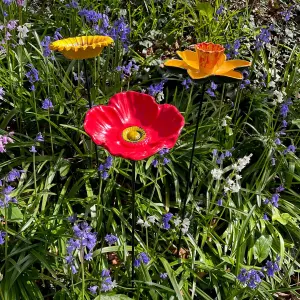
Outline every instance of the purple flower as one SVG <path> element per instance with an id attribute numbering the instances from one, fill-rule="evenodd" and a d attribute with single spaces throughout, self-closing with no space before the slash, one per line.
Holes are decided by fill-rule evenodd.
<path id="1" fill-rule="evenodd" d="M 277 137 L 274 141 L 276 145 L 281 145 L 281 140 L 278 138 Z"/>
<path id="2" fill-rule="evenodd" d="M 105 236 L 105 240 L 109 245 L 110 246 L 118 242 L 118 237 L 112 234 L 108 234 Z"/>
<path id="3" fill-rule="evenodd" d="M 71 265 L 71 270 L 72 274 L 76 274 L 78 271 L 75 266 L 76 265 Z"/>
<path id="4" fill-rule="evenodd" d="M 92 10 L 83 9 L 78 12 L 78 15 L 84 18 L 87 23 L 94 23 L 94 24 L 98 22 L 98 21 L 102 19 L 104 14 L 98 13 L 96 11 Z"/>
<path id="5" fill-rule="evenodd" d="M 163 91 L 164 85 L 166 83 L 167 79 L 162 80 L 160 83 L 157 84 L 155 84 L 149 85 L 151 86 L 147 89 L 149 94 L 149 95 L 154 96 L 155 96 L 159 93 Z"/>
<path id="6" fill-rule="evenodd" d="M 19 20 L 10 20 L 9 22 L 8 20 L 7 26 L 6 26 L 9 31 L 10 29 L 10 31 L 15 29 L 17 25 L 18 21 Z"/>
<path id="7" fill-rule="evenodd" d="M 186 88 L 184 89 L 189 89 L 190 85 L 192 82 L 193 81 L 189 78 L 185 79 L 184 79 L 181 84 Z"/>
<path id="8" fill-rule="evenodd" d="M 288 122 L 285 120 L 283 120 L 282 123 L 282 127 L 285 128 L 288 126 Z"/>
<path id="9" fill-rule="evenodd" d="M 271 34 L 270 32 L 273 28 L 271 26 L 268 28 L 261 28 L 260 34 L 256 37 L 256 42 L 255 46 L 256 50 L 261 50 L 263 46 L 269 43 L 270 43 L 271 38 Z"/>
<path id="10" fill-rule="evenodd" d="M 98 288 L 100 288 L 96 285 L 94 286 L 92 286 L 88 288 L 90 292 L 94 295 L 96 295 L 97 291 Z"/>
<path id="11" fill-rule="evenodd" d="M 104 162 L 104 166 L 106 169 L 110 169 L 112 167 L 113 161 L 113 157 L 112 156 L 108 156 L 105 163 Z"/>
<path id="12" fill-rule="evenodd" d="M 141 263 L 140 259 L 135 259 L 134 262 L 134 267 L 140 267 Z"/>
<path id="13" fill-rule="evenodd" d="M 12 169 L 8 174 L 6 178 L 7 183 L 8 182 L 12 182 L 15 181 L 15 180 L 20 178 L 22 173 L 24 173 L 24 171 L 22 170 Z"/>
<path id="14" fill-rule="evenodd" d="M 212 153 L 213 155 L 213 157 L 217 157 L 218 155 L 218 150 L 217 149 L 213 149 Z"/>
<path id="15" fill-rule="evenodd" d="M 85 260 L 90 261 L 92 260 L 92 256 L 93 254 L 94 253 L 90 252 L 88 253 L 84 256 L 84 258 Z"/>
<path id="16" fill-rule="evenodd" d="M 278 205 L 279 197 L 280 195 L 278 193 L 274 193 L 276 194 L 273 194 L 271 199 L 270 202 L 274 207 L 278 208 L 279 204 Z"/>
<path id="17" fill-rule="evenodd" d="M 294 7 L 293 5 L 289 7 L 288 10 L 280 12 L 280 13 L 284 18 L 285 21 L 288 22 L 292 16 L 292 10 Z"/>
<path id="18" fill-rule="evenodd" d="M 269 219 L 266 213 L 264 213 L 263 218 L 263 220 L 268 221 Z"/>
<path id="19" fill-rule="evenodd" d="M 226 150 L 225 153 L 225 157 L 232 157 L 232 153 L 228 150 Z"/>
<path id="20" fill-rule="evenodd" d="M 162 164 L 165 165 L 169 164 L 170 163 L 170 159 L 166 158 L 163 158 L 163 160 Z"/>
<path id="21" fill-rule="evenodd" d="M 239 53 L 238 49 L 239 50 L 241 43 L 240 45 L 240 40 L 236 39 L 232 45 L 228 44 L 225 45 L 225 47 L 229 52 L 226 54 L 227 58 L 228 59 L 229 59 L 238 55 Z"/>
<path id="22" fill-rule="evenodd" d="M 159 161 L 156 159 L 154 159 L 151 164 L 156 168 L 158 167 Z"/>
<path id="23" fill-rule="evenodd" d="M 65 5 L 67 8 L 78 8 L 79 4 L 76 0 L 72 0 L 70 3 Z"/>
<path id="24" fill-rule="evenodd" d="M 102 179 L 106 180 L 109 176 L 108 170 L 112 167 L 113 159 L 113 157 L 109 156 L 108 158 L 107 156 L 106 162 L 104 164 L 100 164 L 98 168 L 98 172 L 99 171 L 102 178 Z"/>
<path id="25" fill-rule="evenodd" d="M 106 269 L 105 269 L 101 271 L 101 276 L 102 278 L 107 277 L 111 276 L 110 275 L 110 271 Z"/>
<path id="26" fill-rule="evenodd" d="M 253 269 L 246 271 L 246 269 L 241 269 L 241 271 L 237 278 L 241 283 L 246 285 L 252 289 L 255 289 L 259 283 L 261 283 L 262 280 L 260 279 L 264 278 L 264 274 L 260 271 L 257 271 Z"/>
<path id="27" fill-rule="evenodd" d="M 47 57 L 51 55 L 51 51 L 49 46 L 50 46 L 51 41 L 51 37 L 49 36 L 45 36 L 43 40 L 41 41 L 41 45 L 43 49 L 43 56 Z"/>
<path id="28" fill-rule="evenodd" d="M 214 91 L 210 88 L 208 88 L 206 92 L 209 96 L 214 97 L 215 97 L 215 95 Z"/>
<path id="29" fill-rule="evenodd" d="M 5 5 L 10 5 L 11 4 L 13 0 L 2 0 Z"/>
<path id="30" fill-rule="evenodd" d="M 166 273 L 161 273 L 160 276 L 160 278 L 165 280 L 166 279 L 168 278 L 168 274 Z"/>
<path id="31" fill-rule="evenodd" d="M 279 193 L 285 190 L 285 189 L 283 185 L 280 185 L 280 186 L 276 188 L 276 193 Z"/>
<path id="32" fill-rule="evenodd" d="M 58 40 L 63 38 L 61 34 L 60 33 L 60 32 L 62 28 L 57 28 L 55 32 L 53 37 L 54 41 Z"/>
<path id="33" fill-rule="evenodd" d="M 146 253 L 142 252 L 140 253 L 140 257 L 141 261 L 145 264 L 148 264 L 150 260 L 150 259 L 147 255 Z"/>
<path id="34" fill-rule="evenodd" d="M 75 223 L 77 219 L 77 214 L 75 214 L 70 216 L 66 219 L 71 223 Z"/>
<path id="35" fill-rule="evenodd" d="M 289 145 L 287 148 L 287 150 L 286 148 L 283 152 L 283 154 L 291 153 L 289 152 L 295 153 L 296 149 L 297 148 L 293 145 Z"/>
<path id="36" fill-rule="evenodd" d="M 5 94 L 4 88 L 2 87 L 0 87 L 0 100 L 3 100 L 3 98 Z"/>
<path id="37" fill-rule="evenodd" d="M 104 292 L 106 292 L 110 291 L 116 286 L 115 282 L 112 281 L 111 277 L 106 277 L 108 278 L 105 278 L 101 285 L 101 289 L 100 290 Z"/>
<path id="38" fill-rule="evenodd" d="M 6 232 L 2 231 L 0 231 L 0 245 L 4 244 L 5 242 L 5 240 Z"/>
<path id="39" fill-rule="evenodd" d="M 288 116 L 287 115 L 289 111 L 289 107 L 292 103 L 293 102 L 289 99 L 284 103 L 282 104 L 280 109 L 280 113 L 284 118 Z"/>
<path id="40" fill-rule="evenodd" d="M 31 68 L 30 69 L 25 75 L 29 81 L 32 85 L 30 89 L 33 91 L 35 90 L 35 88 L 34 83 L 40 80 L 39 78 L 39 74 L 38 70 L 34 68 L 32 64 L 30 64 L 27 66 Z"/>
<path id="41" fill-rule="evenodd" d="M 47 110 L 48 110 L 54 107 L 50 99 L 48 98 L 47 98 L 43 101 L 42 105 L 42 109 Z"/>
<path id="42" fill-rule="evenodd" d="M 37 151 L 35 147 L 36 146 L 31 146 L 31 149 L 30 147 L 29 152 L 36 153 Z"/>
<path id="43" fill-rule="evenodd" d="M 173 216 L 173 214 L 171 213 L 167 213 L 163 215 L 162 218 L 163 225 L 163 229 L 167 229 L 166 230 L 170 229 L 170 225 L 169 222 Z"/>
<path id="44" fill-rule="evenodd" d="M 65 259 L 67 263 L 67 264 L 72 265 L 74 260 L 74 257 L 71 255 L 67 255 L 65 258 Z"/>
<path id="45" fill-rule="evenodd" d="M 217 10 L 216 13 L 218 15 L 222 14 L 224 10 L 224 6 L 221 4 Z"/>
<path id="46" fill-rule="evenodd" d="M 219 199 L 217 202 L 218 207 L 219 206 L 222 206 L 223 202 L 223 199 Z"/>
<path id="47" fill-rule="evenodd" d="M 73 72 L 74 80 L 80 82 L 84 84 L 85 82 L 84 74 L 82 70 L 79 74 L 79 76 L 77 73 Z"/>
<path id="48" fill-rule="evenodd" d="M 278 261 L 280 260 L 279 255 L 274 262 L 268 260 L 266 263 L 265 267 L 263 267 L 263 271 L 266 271 L 268 276 L 273 277 L 276 271 L 277 273 L 280 269 L 278 265 Z"/>
<path id="49" fill-rule="evenodd" d="M 215 84 L 212 80 L 211 84 L 211 88 L 212 90 L 216 90 L 217 88 L 217 84 Z"/>
<path id="50" fill-rule="evenodd" d="M 130 28 L 123 17 L 121 17 L 113 23 L 113 25 L 108 34 L 114 40 L 120 40 L 124 48 L 126 49 L 128 48 L 129 40 Z"/>
<path id="51" fill-rule="evenodd" d="M 35 140 L 35 141 L 40 142 L 44 142 L 44 138 L 41 133 L 42 132 L 39 132 L 36 137 Z"/>

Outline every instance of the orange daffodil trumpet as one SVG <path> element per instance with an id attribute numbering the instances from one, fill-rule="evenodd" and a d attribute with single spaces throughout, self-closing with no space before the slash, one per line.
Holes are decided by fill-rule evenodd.
<path id="1" fill-rule="evenodd" d="M 239 80 L 243 79 L 243 75 L 239 72 L 234 70 L 235 68 L 248 67 L 252 64 L 248 61 L 242 60 L 230 60 L 226 61 L 226 56 L 224 53 L 225 49 L 222 45 L 218 44 L 204 42 L 195 45 L 195 51 L 188 50 L 182 51 L 177 51 L 178 56 L 183 60 L 174 59 L 166 61 L 164 65 L 168 67 L 175 67 L 179 68 L 186 69 L 189 75 L 193 79 L 202 79 L 207 78 L 211 76 L 219 76 L 228 77 Z"/>
<path id="2" fill-rule="evenodd" d="M 106 36 L 83 36 L 79 37 L 74 37 L 58 40 L 50 44 L 50 49 L 58 51 L 62 53 L 66 58 L 78 60 L 92 58 L 100 55 L 104 47 L 110 45 L 113 41 L 112 37 Z"/>

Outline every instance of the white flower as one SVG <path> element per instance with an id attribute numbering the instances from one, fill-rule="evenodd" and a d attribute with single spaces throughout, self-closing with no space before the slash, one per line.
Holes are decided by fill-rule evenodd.
<path id="1" fill-rule="evenodd" d="M 273 95 L 278 99 L 274 99 L 273 102 L 274 106 L 276 103 L 282 103 L 284 101 L 283 97 L 285 96 L 285 92 L 280 92 L 282 91 L 275 90 L 273 93 Z"/>
<path id="2" fill-rule="evenodd" d="M 225 187 L 224 188 L 224 192 L 225 192 L 232 191 L 230 192 L 237 193 L 240 189 L 240 187 L 239 183 L 229 178 L 228 178 L 226 182 L 227 183 Z"/>
<path id="3" fill-rule="evenodd" d="M 240 175 L 236 175 L 236 180 L 238 180 L 242 178 L 242 176 Z"/>
<path id="4" fill-rule="evenodd" d="M 138 218 L 138 220 L 136 224 L 139 225 L 143 225 L 144 223 L 144 221 L 140 218 Z"/>
<path id="5" fill-rule="evenodd" d="M 218 180 L 222 178 L 221 177 L 223 173 L 224 172 L 220 169 L 213 169 L 211 172 L 212 175 L 214 179 Z"/>
<path id="6" fill-rule="evenodd" d="M 173 220 L 175 226 L 178 227 L 181 223 L 181 218 L 179 217 Z"/>
<path id="7" fill-rule="evenodd" d="M 22 26 L 18 26 L 17 29 L 18 33 L 18 37 L 21 39 L 23 39 L 27 37 L 27 33 L 29 32 L 28 28 L 24 25 Z"/>
<path id="8" fill-rule="evenodd" d="M 154 224 L 157 220 L 157 217 L 155 216 L 148 216 L 147 219 L 150 223 Z"/>
<path id="9" fill-rule="evenodd" d="M 164 93 L 163 92 L 159 92 L 158 94 L 157 92 L 156 98 L 158 102 L 160 102 L 164 100 Z"/>
<path id="10" fill-rule="evenodd" d="M 142 226 L 143 227 L 147 228 L 152 226 L 150 224 L 147 220 L 146 220 Z"/>
<path id="11" fill-rule="evenodd" d="M 234 164 L 232 165 L 233 169 L 237 170 L 239 172 L 243 169 L 244 169 L 246 165 L 250 163 L 250 158 L 251 158 L 253 154 L 252 153 L 248 156 L 244 156 L 243 158 L 239 158 L 237 164 Z"/>
<path id="12" fill-rule="evenodd" d="M 232 118 L 227 115 L 226 114 L 225 118 L 222 119 L 222 123 L 221 126 L 225 126 L 224 127 L 228 125 L 227 122 L 227 120 L 231 120 Z"/>
<path id="13" fill-rule="evenodd" d="M 183 221 L 181 226 L 182 226 L 181 230 L 183 234 L 187 233 L 190 225 L 190 220 L 187 218 L 186 217 Z"/>

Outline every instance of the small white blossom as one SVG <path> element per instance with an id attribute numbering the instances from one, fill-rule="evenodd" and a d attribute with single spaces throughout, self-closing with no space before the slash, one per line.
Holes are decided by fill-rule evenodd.
<path id="1" fill-rule="evenodd" d="M 175 226 L 178 227 L 181 223 L 181 218 L 179 217 L 173 220 Z"/>
<path id="2" fill-rule="evenodd" d="M 157 217 L 155 216 L 148 216 L 147 219 L 150 223 L 154 224 L 157 220 Z"/>
<path id="3" fill-rule="evenodd" d="M 273 100 L 273 104 L 275 105 L 277 103 L 281 103 L 285 100 L 283 98 L 285 94 L 286 93 L 276 90 L 275 90 L 273 94 L 273 95 L 277 98 Z"/>
<path id="4" fill-rule="evenodd" d="M 234 164 L 232 165 L 233 169 L 237 170 L 239 172 L 244 169 L 246 165 L 250 163 L 250 158 L 251 158 L 253 154 L 252 153 L 248 156 L 244 156 L 243 158 L 239 158 L 237 164 Z"/>
<path id="5" fill-rule="evenodd" d="M 222 178 L 221 177 L 223 173 L 224 172 L 220 169 L 213 169 L 211 172 L 212 175 L 214 179 L 218 180 Z"/>
<path id="6" fill-rule="evenodd" d="M 238 180 L 242 178 L 242 177 L 243 176 L 239 175 L 234 176 L 236 177 L 236 180 Z"/>
<path id="7" fill-rule="evenodd" d="M 144 221 L 140 218 L 139 218 L 136 224 L 139 225 L 143 225 L 144 223 Z"/>
<path id="8" fill-rule="evenodd" d="M 149 228 L 147 227 L 151 227 L 150 223 L 146 220 L 144 223 L 143 225 L 142 223 L 142 227 Z"/>
<path id="9" fill-rule="evenodd" d="M 18 33 L 18 37 L 21 39 L 23 39 L 27 37 L 27 33 L 29 32 L 28 28 L 24 25 L 22 26 L 18 26 L 17 29 Z"/>
<path id="10" fill-rule="evenodd" d="M 230 118 L 227 114 L 225 117 L 225 118 L 222 119 L 222 123 L 221 126 L 225 126 L 224 127 L 228 125 L 227 122 L 227 120 L 231 120 L 231 116 Z"/>
<path id="11" fill-rule="evenodd" d="M 164 93 L 163 92 L 159 92 L 158 94 L 157 92 L 156 98 L 158 102 L 160 102 L 164 100 Z"/>
<path id="12" fill-rule="evenodd" d="M 183 221 L 181 226 L 182 226 L 181 230 L 183 234 L 187 233 L 190 225 L 190 220 L 187 218 L 186 217 Z"/>

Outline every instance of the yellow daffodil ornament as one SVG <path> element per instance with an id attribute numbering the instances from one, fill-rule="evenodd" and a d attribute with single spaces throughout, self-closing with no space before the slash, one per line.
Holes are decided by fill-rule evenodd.
<path id="1" fill-rule="evenodd" d="M 168 60 L 163 64 L 167 67 L 175 67 L 179 68 L 186 69 L 189 75 L 193 79 L 202 79 L 207 78 L 211 76 L 219 76 L 242 80 L 244 76 L 239 72 L 233 69 L 244 67 L 248 67 L 252 64 L 247 61 L 238 59 L 234 60 L 226 60 L 226 56 L 224 53 L 225 49 L 222 45 L 218 44 L 204 42 L 195 45 L 195 51 L 188 50 L 182 51 L 177 51 L 178 56 L 183 60 L 174 59 Z"/>

